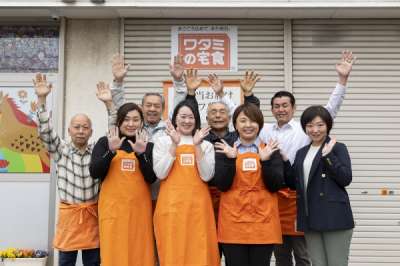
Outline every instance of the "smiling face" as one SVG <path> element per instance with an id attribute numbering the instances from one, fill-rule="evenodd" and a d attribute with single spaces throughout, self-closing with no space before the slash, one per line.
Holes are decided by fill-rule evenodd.
<path id="1" fill-rule="evenodd" d="M 229 118 L 229 111 L 227 108 L 227 106 L 222 103 L 211 103 L 213 104 L 209 104 L 207 111 L 207 121 L 212 130 L 220 131 L 228 128 L 230 116 Z"/>
<path id="2" fill-rule="evenodd" d="M 306 133 L 311 139 L 314 146 L 320 146 L 324 141 L 327 136 L 327 125 L 323 119 L 319 116 L 317 116 L 310 122 L 305 125 Z"/>
<path id="3" fill-rule="evenodd" d="M 138 128 L 139 130 L 142 126 L 142 122 L 140 114 L 137 110 L 132 110 L 127 113 L 122 122 L 119 128 L 121 134 L 127 136 L 127 137 L 131 137 L 135 135 L 137 131 Z"/>
<path id="4" fill-rule="evenodd" d="M 72 142 L 76 147 L 81 148 L 85 147 L 88 143 L 88 141 L 92 134 L 92 128 L 90 119 L 85 115 L 83 114 L 80 114 L 76 115 L 71 119 L 70 124 L 68 128 L 68 132 L 71 138 Z"/>
<path id="5" fill-rule="evenodd" d="M 277 122 L 279 127 L 280 127 L 288 123 L 293 117 L 295 110 L 295 106 L 293 106 L 289 97 L 284 96 L 282 97 L 278 97 L 273 100 L 272 108 L 271 109 L 272 113 L 275 118 Z"/>
<path id="6" fill-rule="evenodd" d="M 242 112 L 237 116 L 235 127 L 242 141 L 248 142 L 252 142 L 257 138 L 259 130 L 260 130 L 259 125 L 257 122 L 252 120 Z"/>
<path id="7" fill-rule="evenodd" d="M 143 105 L 142 107 L 144 118 L 146 122 L 147 123 L 151 125 L 155 125 L 161 120 L 162 110 L 162 100 L 160 96 L 154 95 L 147 95 L 143 100 Z"/>
<path id="8" fill-rule="evenodd" d="M 176 116 L 176 128 L 179 133 L 183 135 L 188 136 L 192 135 L 192 133 L 195 127 L 195 117 L 193 113 L 190 108 L 186 106 L 182 106 L 179 110 Z"/>

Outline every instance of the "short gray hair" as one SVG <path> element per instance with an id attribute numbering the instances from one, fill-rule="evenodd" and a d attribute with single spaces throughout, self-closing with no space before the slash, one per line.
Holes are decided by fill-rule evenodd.
<path id="1" fill-rule="evenodd" d="M 211 105 L 217 104 L 221 104 L 224 105 L 225 108 L 229 115 L 230 116 L 231 116 L 230 111 L 230 109 L 228 105 L 224 102 L 220 100 L 215 101 L 211 102 L 210 102 L 207 107 L 207 112 L 208 114 L 208 109 L 209 109 Z"/>
<path id="2" fill-rule="evenodd" d="M 162 110 L 164 110 L 165 104 L 165 100 L 163 96 L 159 93 L 149 92 L 150 93 L 145 93 L 142 99 L 142 107 L 144 104 L 145 98 L 149 96 L 156 96 L 160 97 L 162 105 Z"/>

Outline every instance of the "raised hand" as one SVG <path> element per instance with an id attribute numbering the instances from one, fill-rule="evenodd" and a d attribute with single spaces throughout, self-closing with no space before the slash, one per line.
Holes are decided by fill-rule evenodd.
<path id="1" fill-rule="evenodd" d="M 46 75 L 39 73 L 37 73 L 35 77 L 35 79 L 33 79 L 33 83 L 35 88 L 35 92 L 38 98 L 42 100 L 45 100 L 48 94 L 51 92 L 52 88 L 52 84 L 48 84 L 47 81 Z"/>
<path id="2" fill-rule="evenodd" d="M 134 152 L 139 154 L 145 152 L 148 141 L 148 136 L 147 132 L 143 129 L 139 130 L 141 131 L 137 131 L 136 136 L 136 140 L 134 144 L 132 141 L 128 140 L 128 142 L 132 148 L 132 149 Z"/>
<path id="3" fill-rule="evenodd" d="M 180 139 L 181 139 L 180 133 L 178 133 L 172 124 L 170 120 L 167 120 L 166 123 L 166 127 L 165 131 L 167 135 L 171 137 L 172 142 L 176 145 L 178 145 L 180 143 Z"/>
<path id="4" fill-rule="evenodd" d="M 331 152 L 333 148 L 336 143 L 336 138 L 334 137 L 333 136 L 327 144 L 326 142 L 322 150 L 322 156 L 326 156 L 327 155 Z"/>
<path id="5" fill-rule="evenodd" d="M 197 129 L 194 136 L 193 137 L 193 144 L 196 145 L 200 145 L 205 137 L 208 135 L 211 129 L 209 126 L 207 126 L 202 128 L 200 129 L 201 130 Z"/>
<path id="6" fill-rule="evenodd" d="M 114 127 L 109 130 L 108 137 L 107 135 L 108 141 L 109 149 L 114 152 L 120 148 L 122 144 L 126 137 L 122 137 L 121 140 L 119 136 L 119 131 L 118 127 Z"/>
<path id="7" fill-rule="evenodd" d="M 123 81 L 128 72 L 129 66 L 130 65 L 126 65 L 125 67 L 124 57 L 123 56 L 119 54 L 115 54 L 112 59 L 112 71 L 114 79 L 114 81 L 121 84 Z"/>
<path id="8" fill-rule="evenodd" d="M 224 88 L 223 83 L 218 77 L 215 73 L 208 75 L 208 79 L 212 89 L 213 89 L 214 93 L 221 98 L 224 96 L 224 92 L 223 90 Z"/>
<path id="9" fill-rule="evenodd" d="M 215 144 L 215 148 L 217 153 L 223 153 L 229 158 L 236 158 L 238 153 L 236 143 L 232 148 L 225 140 L 221 139 L 222 142 L 216 142 Z"/>
<path id="10" fill-rule="evenodd" d="M 197 74 L 197 69 L 189 69 L 186 71 L 185 80 L 188 91 L 188 94 L 191 95 L 195 95 L 195 93 L 199 86 L 201 85 L 202 79 L 199 78 Z"/>
<path id="11" fill-rule="evenodd" d="M 102 81 L 101 81 L 96 84 L 97 88 L 96 95 L 99 100 L 105 103 L 110 102 L 112 102 L 112 95 L 111 90 L 108 84 Z"/>
<path id="12" fill-rule="evenodd" d="M 276 151 L 279 150 L 279 144 L 276 140 L 272 140 L 262 148 L 259 149 L 259 154 L 261 161 L 269 160 L 270 159 L 272 154 Z"/>
<path id="13" fill-rule="evenodd" d="M 174 56 L 174 60 L 173 64 L 170 65 L 170 73 L 174 80 L 177 81 L 182 81 L 183 76 L 184 72 L 185 68 L 184 70 L 183 56 L 181 55 L 176 55 L 178 56 Z"/>
<path id="14" fill-rule="evenodd" d="M 249 96 L 252 95 L 253 91 L 253 89 L 258 81 L 261 79 L 258 74 L 253 71 L 246 71 L 243 80 L 240 80 L 240 86 L 245 96 Z"/>
<path id="15" fill-rule="evenodd" d="M 339 78 L 339 83 L 345 86 L 347 84 L 347 80 L 349 76 L 352 69 L 352 67 L 355 62 L 356 58 L 351 51 L 347 50 L 343 50 L 342 53 L 340 62 L 336 64 L 336 70 L 338 74 Z"/>

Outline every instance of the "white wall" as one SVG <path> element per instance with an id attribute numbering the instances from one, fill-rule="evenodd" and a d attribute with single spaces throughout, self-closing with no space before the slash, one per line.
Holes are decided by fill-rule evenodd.
<path id="1" fill-rule="evenodd" d="M 72 116 L 77 113 L 86 113 L 92 119 L 94 132 L 92 139 L 94 141 L 105 134 L 107 127 L 107 114 L 104 105 L 98 101 L 95 94 L 97 82 L 101 80 L 112 83 L 111 60 L 113 54 L 119 52 L 120 24 L 118 19 L 113 20 L 68 20 L 66 31 L 65 76 L 65 115 L 64 125 L 67 127 Z"/>
<path id="2" fill-rule="evenodd" d="M 47 181 L 39 182 L 0 182 L 0 249 L 4 249 L 9 247 L 22 248 L 30 248 L 47 250 L 48 242 L 49 196 L 49 184 Z M 14 179 L 18 179 L 17 175 Z"/>

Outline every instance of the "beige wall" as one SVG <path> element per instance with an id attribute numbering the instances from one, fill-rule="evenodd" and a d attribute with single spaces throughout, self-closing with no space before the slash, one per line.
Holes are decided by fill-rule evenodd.
<path id="1" fill-rule="evenodd" d="M 65 63 L 65 94 L 64 98 L 65 110 L 65 114 L 64 125 L 67 127 L 71 117 L 77 113 L 87 113 L 92 120 L 94 132 L 91 140 L 96 140 L 105 134 L 107 127 L 107 117 L 106 110 L 103 104 L 96 99 L 96 83 L 101 80 L 111 83 L 112 79 L 111 66 L 110 62 L 113 54 L 119 52 L 120 36 L 120 21 L 116 19 L 108 20 L 68 20 L 66 26 Z"/>

